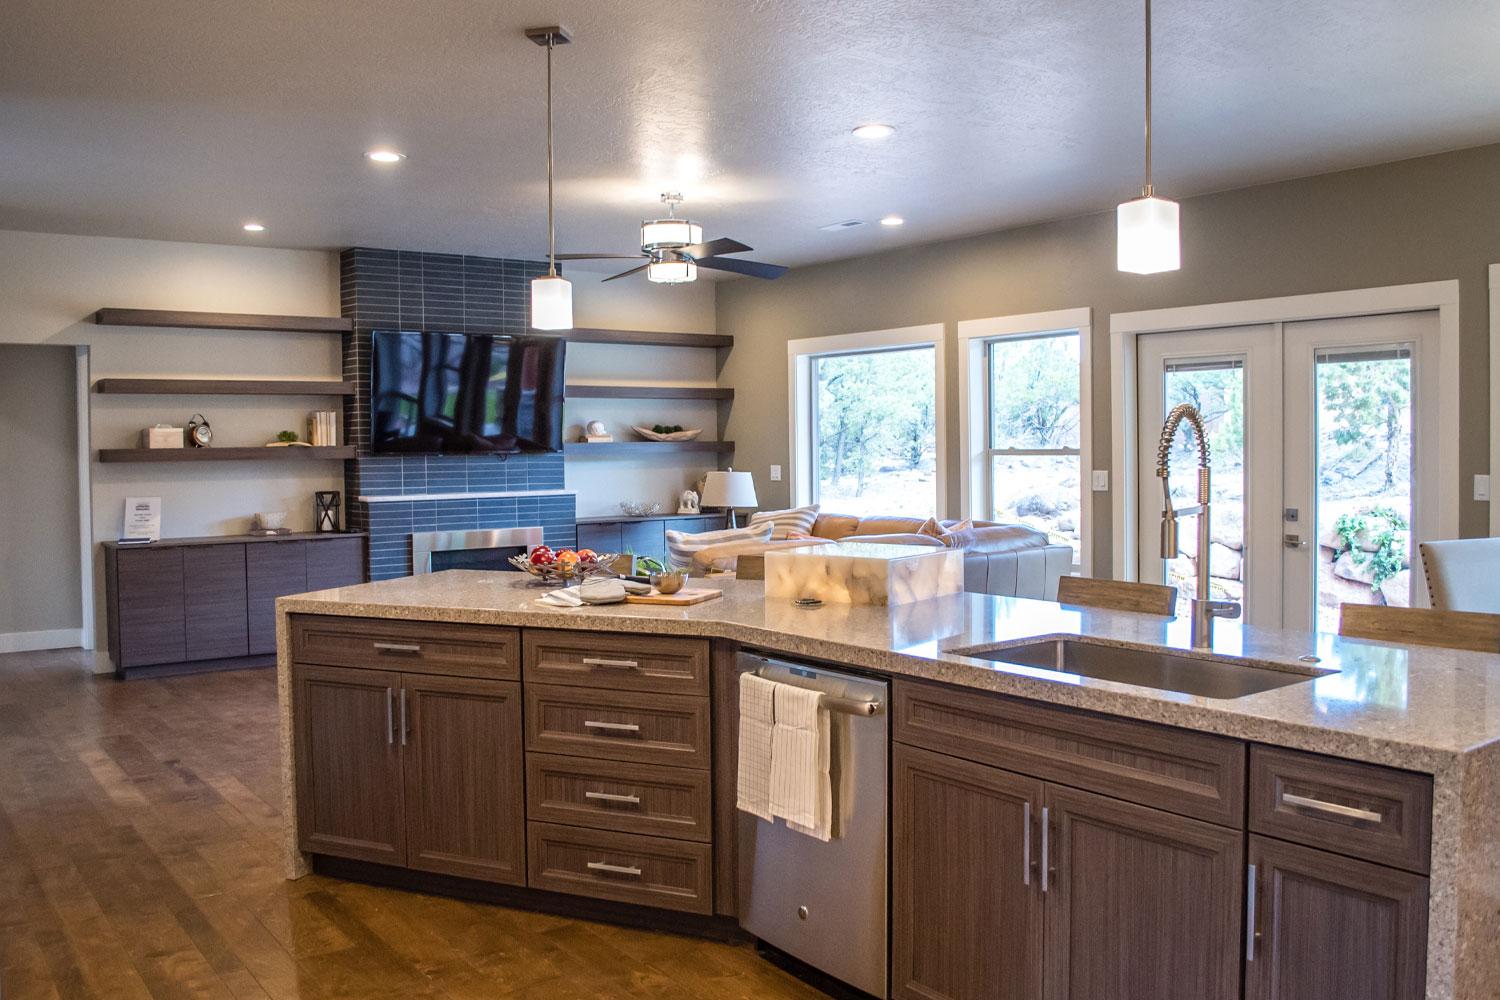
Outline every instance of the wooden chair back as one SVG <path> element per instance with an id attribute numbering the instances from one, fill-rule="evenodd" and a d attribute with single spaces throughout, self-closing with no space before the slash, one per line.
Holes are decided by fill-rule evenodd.
<path id="1" fill-rule="evenodd" d="M 1070 576 L 1063 576 L 1058 583 L 1057 600 L 1060 603 L 1173 617 L 1176 610 L 1177 587 L 1164 585 Z"/>
<path id="2" fill-rule="evenodd" d="M 1442 647 L 1500 654 L 1500 614 L 1392 607 L 1345 603 L 1340 606 L 1340 636 L 1406 644 Z"/>

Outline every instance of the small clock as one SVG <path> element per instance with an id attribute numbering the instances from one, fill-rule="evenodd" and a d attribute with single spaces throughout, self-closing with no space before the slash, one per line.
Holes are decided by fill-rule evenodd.
<path id="1" fill-rule="evenodd" d="M 202 414 L 195 414 L 188 423 L 186 429 L 187 440 L 190 445 L 196 447 L 208 447 L 212 440 L 212 430 L 210 424 Z"/>

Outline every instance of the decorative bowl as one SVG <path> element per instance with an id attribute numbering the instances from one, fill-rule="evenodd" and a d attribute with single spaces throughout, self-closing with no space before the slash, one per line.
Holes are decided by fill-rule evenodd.
<path id="1" fill-rule="evenodd" d="M 255 526 L 261 530 L 277 530 L 283 528 L 288 515 L 286 511 L 272 511 L 255 513 Z"/>
<path id="2" fill-rule="evenodd" d="M 660 513 L 662 508 L 660 502 L 632 501 L 624 501 L 619 504 L 621 511 L 628 516 L 635 517 L 649 517 Z"/>
<path id="3" fill-rule="evenodd" d="M 681 431 L 662 433 L 657 432 L 647 427 L 633 426 L 633 430 L 642 437 L 650 441 L 669 442 L 691 441 L 696 439 L 702 433 L 702 429 L 686 429 Z"/>
<path id="4" fill-rule="evenodd" d="M 660 593 L 664 595 L 670 595 L 682 590 L 687 581 L 688 574 L 686 570 L 669 570 L 665 572 L 652 574 L 649 578 L 652 586 Z"/>
<path id="5" fill-rule="evenodd" d="M 509 561 L 515 568 L 543 582 L 568 584 L 590 576 L 613 574 L 611 566 L 619 555 L 601 552 L 591 559 L 577 560 L 558 559 L 550 563 L 538 564 L 531 563 L 529 554 L 512 556 Z"/>

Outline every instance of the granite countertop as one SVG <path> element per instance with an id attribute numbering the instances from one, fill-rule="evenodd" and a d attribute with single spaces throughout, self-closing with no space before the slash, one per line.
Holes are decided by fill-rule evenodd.
<path id="1" fill-rule="evenodd" d="M 1466 754 L 1500 740 L 1500 655 L 1349 640 L 1330 635 L 1254 629 L 1232 622 L 1217 623 L 1214 652 L 1312 676 L 1307 681 L 1226 701 L 978 659 L 951 651 L 988 642 L 1017 644 L 1039 638 L 1077 636 L 1108 644 L 1189 651 L 1188 622 L 1124 612 L 1076 608 L 1035 600 L 962 594 L 886 608 L 831 605 L 806 611 L 785 600 L 766 600 L 761 582 L 714 579 L 698 584 L 723 589 L 725 597 L 687 608 L 629 605 L 554 610 L 534 603 L 546 590 L 513 573 L 452 570 L 434 574 L 345 587 L 278 599 L 279 611 L 723 638 L 787 655 L 815 657 L 900 676 L 929 679 L 1133 718 L 1433 773 L 1445 771 Z M 1298 659 L 1309 654 L 1320 658 L 1315 665 Z"/>

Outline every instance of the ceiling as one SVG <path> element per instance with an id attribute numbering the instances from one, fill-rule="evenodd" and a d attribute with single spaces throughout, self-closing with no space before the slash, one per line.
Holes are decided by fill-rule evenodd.
<path id="1" fill-rule="evenodd" d="M 1105 209 L 1137 193 L 1141 180 L 1141 6 L 1132 0 L 516 0 L 7 0 L 0 41 L 0 228 L 288 247 L 382 246 L 506 256 L 545 255 L 543 51 L 521 36 L 524 26 L 562 22 L 576 39 L 556 53 L 559 250 L 631 251 L 639 219 L 656 215 L 661 190 L 681 190 L 708 236 L 731 235 L 756 247 L 758 258 L 795 265 Z M 1500 140 L 1500 4 L 1484 0 L 1156 0 L 1157 190 L 1172 198 Z M 410 154 L 394 169 L 365 162 L 362 151 L 385 144 Z M 898 133 L 874 144 L 849 135 L 863 121 L 891 122 Z M 869 224 L 835 233 L 817 227 L 847 218 Z M 896 230 L 874 224 L 887 212 L 909 220 Z M 268 230 L 253 237 L 239 228 L 252 218 Z"/>

